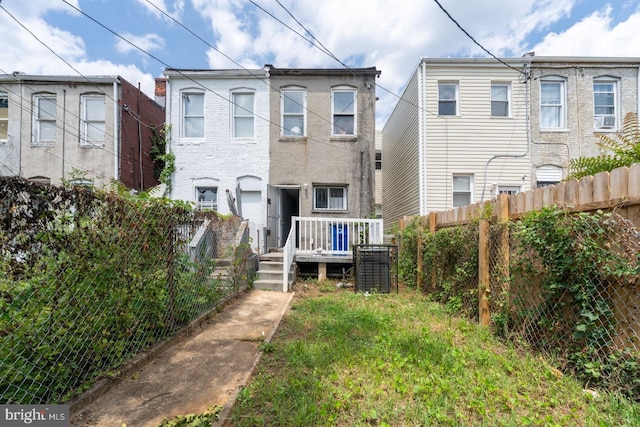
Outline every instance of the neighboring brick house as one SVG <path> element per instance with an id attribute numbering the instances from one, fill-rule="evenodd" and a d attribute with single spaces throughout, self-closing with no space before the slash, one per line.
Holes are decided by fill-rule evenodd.
<path id="1" fill-rule="evenodd" d="M 93 185 L 100 187 L 110 184 L 113 180 L 120 181 L 129 189 L 144 190 L 159 184 L 153 173 L 153 163 L 149 154 L 152 142 L 152 127 L 162 128 L 164 121 L 164 109 L 120 76 L 47 76 L 13 73 L 0 76 L 0 175 L 17 176 L 57 185 L 63 181 L 76 179 L 76 183 Z"/>
<path id="2" fill-rule="evenodd" d="M 556 183 L 566 177 L 571 159 L 599 154 L 595 132 L 613 132 L 620 130 L 623 117 L 629 111 L 638 112 L 639 58 L 603 58 L 537 57 L 530 55 L 520 58 L 511 58 L 498 61 L 492 58 L 423 58 L 408 83 L 402 96 L 383 129 L 382 153 L 385 163 L 383 174 L 384 229 L 390 230 L 403 215 L 423 215 L 489 199 L 500 193 L 516 193 L 536 186 Z"/>
<path id="3" fill-rule="evenodd" d="M 267 64 L 266 69 L 270 74 L 271 106 L 269 197 L 270 201 L 267 238 L 268 247 L 283 246 L 292 223 L 291 216 L 327 218 L 367 218 L 375 214 L 374 174 L 375 170 L 375 128 L 376 78 L 381 74 L 375 67 L 351 69 L 323 69 L 277 68 Z"/>
<path id="4" fill-rule="evenodd" d="M 172 177 L 170 197 L 192 202 L 200 209 L 213 209 L 223 214 L 236 213 L 249 220 L 253 247 L 258 249 L 266 226 L 267 204 L 267 190 L 269 175 L 269 91 L 268 74 L 263 69 L 245 70 L 205 70 L 165 69 L 167 121 L 171 126 L 169 150 L 175 155 L 175 171 Z M 156 96 L 161 97 L 163 79 L 157 79 Z M 236 201 L 230 204 L 229 198 Z"/>

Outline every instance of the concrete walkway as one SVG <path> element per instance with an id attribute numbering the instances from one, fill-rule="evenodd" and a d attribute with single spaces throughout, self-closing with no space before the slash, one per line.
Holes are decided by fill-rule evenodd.
<path id="1" fill-rule="evenodd" d="M 202 413 L 212 406 L 223 407 L 221 417 L 227 416 L 239 390 L 249 379 L 260 358 L 259 344 L 270 340 L 293 298 L 293 293 L 250 290 L 229 303 L 223 310 L 204 323 L 190 336 L 162 350 L 139 369 L 128 373 L 100 397 L 79 409 L 72 406 L 71 425 L 75 427 L 97 426 L 102 427 L 157 427 L 165 419 L 195 413 Z"/>

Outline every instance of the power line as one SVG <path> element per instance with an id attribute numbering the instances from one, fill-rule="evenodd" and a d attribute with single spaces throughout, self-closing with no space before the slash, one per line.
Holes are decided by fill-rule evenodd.
<path id="1" fill-rule="evenodd" d="M 214 46 L 202 37 L 194 32 L 172 16 L 168 14 L 149 0 L 145 0 L 146 2 L 157 10 L 166 17 L 174 22 L 212 49 L 219 53 L 240 68 L 247 72 L 254 77 L 260 78 L 261 76 L 256 75 L 250 70 L 243 66 L 238 62 Z M 330 124 L 333 125 L 332 121 L 310 109 L 305 105 L 299 103 L 291 98 L 291 101 L 317 117 Z M 276 90 L 268 81 L 259 79 L 271 89 Z M 284 129 L 279 123 L 278 126 L 281 130 Z M 372 142 L 367 139 L 362 138 L 367 142 Z"/>
<path id="2" fill-rule="evenodd" d="M 524 74 L 524 72 L 508 64 L 504 61 L 496 56 L 482 45 L 461 26 L 452 16 L 441 4 L 438 0 L 433 0 L 439 7 L 456 26 L 470 39 L 478 46 L 484 51 L 492 57 L 504 65 L 514 70 L 520 74 Z"/>

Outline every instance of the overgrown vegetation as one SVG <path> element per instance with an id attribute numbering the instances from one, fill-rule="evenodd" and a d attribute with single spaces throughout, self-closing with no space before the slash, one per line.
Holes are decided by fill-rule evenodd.
<path id="1" fill-rule="evenodd" d="M 531 355 L 520 353 L 492 337 L 489 330 L 467 320 L 450 316 L 444 307 L 412 289 L 404 289 L 398 293 L 366 295 L 332 287 L 333 292 L 317 289 L 317 284 L 298 285 L 292 309 L 282 323 L 250 384 L 241 391 L 232 413 L 231 426 L 273 425 L 353 426 L 456 425 L 490 426 L 571 425 L 604 425 L 631 426 L 640 424 L 640 408 L 616 394 L 600 394 L 596 397 L 583 392 L 581 384 L 567 376 L 559 375 L 552 363 Z"/>
<path id="2" fill-rule="evenodd" d="M 603 150 L 604 154 L 594 157 L 582 157 L 570 160 L 570 172 L 567 179 L 579 179 L 586 176 L 594 175 L 600 172 L 610 171 L 618 167 L 629 166 L 640 161 L 640 130 L 638 126 L 638 119 L 636 113 L 628 112 L 624 119 L 622 132 L 614 133 L 604 133 L 600 132 L 594 133 L 599 140 L 596 144 Z"/>
<path id="3" fill-rule="evenodd" d="M 100 376 L 114 371 L 130 357 L 172 334 L 197 316 L 209 310 L 227 294 L 237 291 L 238 280 L 231 285 L 214 277 L 215 262 L 211 257 L 212 246 L 197 246 L 208 253 L 198 254 L 190 253 L 187 243 L 208 221 L 222 231 L 225 223 L 215 213 L 192 213 L 187 205 L 173 201 L 131 196 L 76 187 L 67 189 L 45 186 L 22 180 L 0 179 L 0 396 L 4 403 L 61 403 Z"/>
<path id="4" fill-rule="evenodd" d="M 637 255 L 640 251 L 640 237 L 634 225 L 615 214 L 570 214 L 559 210 L 547 208 L 527 215 L 522 221 L 509 224 L 492 224 L 489 238 L 490 288 L 488 293 L 492 330 L 500 337 L 525 347 L 557 358 L 559 367 L 565 372 L 574 374 L 585 386 L 620 392 L 632 399 L 640 401 L 640 355 L 637 338 L 637 294 L 633 291 L 640 269 Z M 438 230 L 434 235 L 415 218 L 400 234 L 400 277 L 411 286 L 422 282 L 422 291 L 435 301 L 442 303 L 447 311 L 478 321 L 478 227 L 475 223 Z M 418 276 L 418 253 L 422 256 L 422 276 Z M 500 259 L 510 261 L 500 265 Z"/>
<path id="5" fill-rule="evenodd" d="M 526 313 L 512 313 L 513 316 L 522 317 L 539 326 L 538 341 L 532 344 L 539 348 L 560 348 L 567 362 L 565 369 L 572 371 L 588 385 L 621 391 L 632 398 L 640 400 L 640 352 L 625 347 L 619 348 L 614 342 L 618 324 L 615 314 L 614 298 L 627 279 L 635 278 L 640 272 L 640 265 L 637 258 L 637 247 L 625 245 L 625 239 L 634 237 L 624 230 L 611 214 L 569 214 L 556 209 L 547 208 L 527 215 L 516 227 L 515 236 L 520 248 L 514 271 L 516 275 L 539 278 L 540 302 L 534 305 L 526 304 L 519 308 Z M 615 244 L 611 241 L 613 236 L 621 241 Z"/>

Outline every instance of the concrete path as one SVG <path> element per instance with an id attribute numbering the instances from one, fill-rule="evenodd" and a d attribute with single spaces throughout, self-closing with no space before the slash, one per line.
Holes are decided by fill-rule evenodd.
<path id="1" fill-rule="evenodd" d="M 161 351 L 143 367 L 133 372 L 127 372 L 126 377 L 113 386 L 103 395 L 91 403 L 81 408 L 72 408 L 71 425 L 75 427 L 97 426 L 102 427 L 156 427 L 165 419 L 180 415 L 204 412 L 213 405 L 223 407 L 222 416 L 227 415 L 241 386 L 246 384 L 260 358 L 259 344 L 270 340 L 293 297 L 293 293 L 252 290 L 241 295 L 208 321 L 202 324 L 192 335 Z"/>

